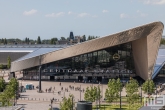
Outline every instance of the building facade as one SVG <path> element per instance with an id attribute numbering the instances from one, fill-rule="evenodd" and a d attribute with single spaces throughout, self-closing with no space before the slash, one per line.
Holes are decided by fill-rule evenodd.
<path id="1" fill-rule="evenodd" d="M 35 55 L 27 56 L 29 55 L 23 57 L 19 60 L 12 62 L 11 68 L 11 72 L 22 71 L 23 73 L 24 79 L 29 79 L 38 80 L 39 68 L 40 66 L 42 69 L 42 79 L 49 80 L 56 80 L 60 79 L 64 80 L 71 79 L 75 79 L 79 81 L 94 81 L 96 82 L 112 78 L 118 78 L 126 80 L 132 77 L 138 76 L 145 80 L 152 78 L 154 68 L 156 61 L 164 26 L 161 22 L 155 22 L 148 24 L 134 28 L 121 32 L 88 41 L 70 46 L 61 49 L 55 49 L 53 51 L 46 53 L 45 52 Z"/>

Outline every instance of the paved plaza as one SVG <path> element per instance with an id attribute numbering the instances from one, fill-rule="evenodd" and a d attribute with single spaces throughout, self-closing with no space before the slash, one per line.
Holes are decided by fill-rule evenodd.
<path id="1" fill-rule="evenodd" d="M 107 84 L 97 84 L 87 83 L 69 82 L 46 81 L 42 81 L 42 87 L 43 93 L 38 93 L 37 91 L 39 90 L 35 87 L 39 85 L 39 81 L 21 80 L 19 80 L 19 84 L 21 87 L 21 85 L 25 87 L 27 83 L 28 84 L 32 84 L 34 85 L 34 89 L 32 90 L 26 90 L 26 92 L 24 92 L 20 93 L 20 97 L 17 101 L 17 105 L 20 106 L 24 106 L 22 107 L 26 110 L 48 110 L 49 107 L 50 109 L 50 101 L 52 98 L 56 99 L 53 103 L 52 107 L 60 107 L 60 102 L 62 101 L 63 97 L 69 97 L 69 94 L 73 94 L 74 96 L 74 101 L 75 103 L 79 101 L 80 100 L 84 100 L 84 95 L 86 87 L 93 86 L 100 86 L 101 91 L 101 95 L 104 97 L 101 99 L 101 103 L 104 103 L 104 98 L 105 98 L 104 94 L 106 89 L 107 89 Z M 121 95 L 123 96 L 126 96 L 125 88 L 124 87 Z M 21 74 L 17 74 L 17 78 L 23 77 L 22 76 Z M 80 90 L 75 90 L 75 88 L 80 88 L 81 86 L 81 93 Z M 5 80 L 8 81 L 8 77 L 6 76 L 5 75 Z M 49 93 L 48 90 L 49 88 L 53 88 L 52 89 Z M 74 87 L 74 89 L 71 89 L 70 86 Z M 164 91 L 161 93 L 164 94 Z M 68 91 L 66 90 L 64 89 L 68 89 Z M 60 89 L 63 88 L 63 90 Z M 47 93 L 46 91 L 47 88 Z M 60 84 L 61 82 L 61 86 Z M 84 93 L 83 91 L 84 89 Z M 96 104 L 95 102 L 94 104 Z M 60 92 L 62 93 L 59 93 Z"/>
<path id="2" fill-rule="evenodd" d="M 46 109 L 50 108 L 50 100 L 53 98 L 57 100 L 53 102 L 53 107 L 57 107 L 61 106 L 59 105 L 62 100 L 63 97 L 69 97 L 69 94 L 73 94 L 75 98 L 74 97 L 74 102 L 76 102 L 80 100 L 84 100 L 84 94 L 86 87 L 91 86 L 97 86 L 99 85 L 101 89 L 101 91 L 104 91 L 100 94 L 103 96 L 103 98 L 100 100 L 103 101 L 104 95 L 105 91 L 107 87 L 107 85 L 103 84 L 99 84 L 83 83 L 65 82 L 61 82 L 61 86 L 60 87 L 60 82 L 54 82 L 46 81 L 42 81 L 42 90 L 45 92 L 41 93 L 38 93 L 36 88 L 35 87 L 38 86 L 39 82 L 37 81 L 25 81 L 19 80 L 19 83 L 23 85 L 24 87 L 27 84 L 33 84 L 34 86 L 35 89 L 33 90 L 26 90 L 26 92 L 22 92 L 17 104 L 21 104 L 24 105 L 25 110 L 34 110 L 38 109 L 43 110 L 48 110 Z M 78 89 L 77 92 L 75 89 L 73 90 L 70 89 L 69 86 L 74 86 L 74 88 L 79 87 L 79 89 L 81 84 L 81 88 L 82 92 L 81 93 Z M 46 92 L 45 90 L 51 87 L 52 87 L 52 91 L 50 92 Z M 123 89 L 122 96 L 125 96 L 125 89 Z M 64 90 L 66 89 L 64 88 L 68 89 L 68 92 Z M 59 91 L 61 91 L 61 94 L 58 94 Z M 61 90 L 61 87 L 63 87 L 63 90 Z M 84 88 L 84 93 L 83 91 Z M 55 86 L 55 90 L 54 88 Z M 94 104 L 96 104 L 95 102 Z"/>
<path id="3" fill-rule="evenodd" d="M 73 94 L 75 98 L 74 97 L 74 102 L 76 102 L 80 100 L 81 97 L 81 100 L 84 100 L 84 94 L 83 90 L 84 88 L 84 92 L 87 86 L 92 86 L 92 84 L 77 83 L 71 82 L 61 82 L 61 86 L 60 87 L 60 82 L 56 82 L 42 81 L 42 89 L 44 92 L 42 93 L 38 93 L 36 88 L 33 90 L 26 90 L 26 92 L 22 92 L 17 104 L 21 104 L 24 105 L 25 110 L 35 110 L 37 109 L 44 110 L 48 109 L 50 104 L 50 100 L 53 98 L 57 100 L 53 102 L 53 107 L 59 107 L 59 103 L 61 102 L 63 97 L 69 97 L 69 94 Z M 22 84 L 24 86 L 27 84 L 33 84 L 35 88 L 40 83 L 37 81 L 19 81 L 21 85 Z M 81 93 L 78 89 L 77 92 L 75 89 L 73 90 L 70 89 L 69 86 L 74 86 L 74 88 L 79 87 L 79 89 L 81 84 L 81 88 L 82 92 Z M 100 84 L 100 87 L 103 92 L 104 93 L 106 88 L 107 88 L 106 85 L 102 85 Z M 52 91 L 50 92 L 46 92 L 46 89 L 50 88 L 51 87 L 52 87 Z M 93 84 L 93 86 L 98 86 L 99 84 Z M 68 92 L 64 90 L 66 89 L 64 88 L 68 89 Z M 59 94 L 57 93 L 61 91 L 61 94 Z M 60 89 L 63 87 L 63 90 Z M 102 93 L 103 96 L 104 98 L 104 94 L 103 95 Z M 54 88 L 55 86 L 55 90 Z"/>

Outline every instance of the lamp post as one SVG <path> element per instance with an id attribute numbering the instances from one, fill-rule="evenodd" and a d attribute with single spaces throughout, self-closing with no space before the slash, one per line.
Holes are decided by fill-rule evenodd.
<path id="1" fill-rule="evenodd" d="M 120 85 L 120 110 L 121 108 L 121 83 Z"/>
<path id="2" fill-rule="evenodd" d="M 157 83 L 155 83 L 156 87 L 156 99 L 157 97 Z"/>
<path id="3" fill-rule="evenodd" d="M 80 86 L 80 102 L 81 100 L 81 84 Z"/>
<path id="4" fill-rule="evenodd" d="M 40 63 L 39 70 L 39 93 L 40 93 L 42 89 L 41 88 L 41 67 L 42 69 L 41 62 L 41 56 L 39 56 L 39 65 Z"/>
<path id="5" fill-rule="evenodd" d="M 73 95 L 72 97 L 72 110 L 73 110 Z"/>
<path id="6" fill-rule="evenodd" d="M 141 104 L 142 102 L 142 84 L 141 86 Z M 141 85 L 141 80 L 140 83 Z"/>
<path id="7" fill-rule="evenodd" d="M 100 91 L 101 93 L 100 88 L 100 83 L 99 86 L 99 110 L 100 108 Z"/>

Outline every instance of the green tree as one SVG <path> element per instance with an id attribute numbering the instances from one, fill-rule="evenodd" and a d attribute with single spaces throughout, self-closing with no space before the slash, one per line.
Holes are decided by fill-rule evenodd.
<path id="1" fill-rule="evenodd" d="M 142 85 L 142 90 L 146 93 L 150 94 L 154 93 L 155 89 L 155 85 L 153 81 L 154 80 L 146 80 Z"/>
<path id="2" fill-rule="evenodd" d="M 65 37 L 61 37 L 61 40 L 66 40 L 66 38 Z"/>
<path id="3" fill-rule="evenodd" d="M 56 40 L 57 41 L 59 40 L 56 38 L 52 38 L 50 42 L 50 44 L 56 44 Z"/>
<path id="4" fill-rule="evenodd" d="M 62 103 L 60 103 L 60 110 L 72 110 L 72 108 L 76 105 L 74 104 L 76 103 L 72 102 L 74 97 L 73 95 L 69 95 L 69 98 L 64 97 Z"/>
<path id="5" fill-rule="evenodd" d="M 4 45 L 8 44 L 7 43 L 6 37 L 4 40 Z"/>
<path id="6" fill-rule="evenodd" d="M 0 69 L 4 69 L 4 65 L 2 64 L 0 64 Z"/>
<path id="7" fill-rule="evenodd" d="M 105 94 L 106 100 L 108 103 L 112 103 L 113 101 L 118 99 L 119 97 L 119 93 L 121 89 L 122 91 L 122 85 L 119 78 L 117 80 L 113 79 L 110 79 L 108 83 L 108 88 L 106 90 Z"/>
<path id="8" fill-rule="evenodd" d="M 86 41 L 86 37 L 87 36 L 83 35 L 83 41 Z"/>
<path id="9" fill-rule="evenodd" d="M 0 92 L 3 92 L 5 88 L 5 80 L 2 78 L 0 78 Z"/>
<path id="10" fill-rule="evenodd" d="M 27 40 L 27 44 L 31 43 L 30 42 L 28 37 Z"/>
<path id="11" fill-rule="evenodd" d="M 25 43 L 27 43 L 27 36 L 25 39 Z"/>
<path id="12" fill-rule="evenodd" d="M 88 40 L 91 40 L 91 36 L 88 36 Z"/>
<path id="13" fill-rule="evenodd" d="M 13 78 L 11 78 L 3 93 L 1 95 L 0 93 L 1 101 L 3 106 L 7 103 L 9 105 L 11 101 L 15 96 L 16 93 L 18 89 L 18 83 L 17 79 Z"/>
<path id="14" fill-rule="evenodd" d="M 1 43 L 4 43 L 4 39 L 2 37 Z"/>
<path id="15" fill-rule="evenodd" d="M 165 45 L 165 39 L 163 38 L 162 37 L 160 44 L 161 44 Z"/>
<path id="16" fill-rule="evenodd" d="M 135 106 L 137 103 L 139 98 L 138 89 L 139 86 L 137 81 L 135 79 L 131 79 L 131 80 L 128 81 L 130 82 L 127 82 L 126 86 L 127 100 L 129 104 L 129 106 L 135 107 Z"/>
<path id="17" fill-rule="evenodd" d="M 11 65 L 11 59 L 9 55 L 7 59 L 8 64 L 7 65 L 8 69 L 10 69 Z"/>
<path id="18" fill-rule="evenodd" d="M 37 44 L 41 44 L 41 40 L 39 35 L 37 39 Z"/>
<path id="19" fill-rule="evenodd" d="M 88 101 L 94 102 L 98 100 L 102 97 L 101 95 L 101 91 L 99 85 L 98 87 L 94 86 L 95 87 L 91 86 L 89 87 L 91 88 L 87 87 L 85 91 L 84 98 L 87 102 Z"/>

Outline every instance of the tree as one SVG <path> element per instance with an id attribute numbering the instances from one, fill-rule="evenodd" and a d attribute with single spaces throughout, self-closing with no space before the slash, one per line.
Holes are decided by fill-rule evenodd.
<path id="1" fill-rule="evenodd" d="M 37 42 L 37 44 L 41 44 L 41 40 L 39 35 L 38 37 Z"/>
<path id="2" fill-rule="evenodd" d="M 60 103 L 60 110 L 73 110 L 71 109 L 75 106 L 75 102 L 74 104 L 73 101 L 74 96 L 73 95 L 69 95 L 69 98 L 64 97 L 62 103 Z"/>
<path id="3" fill-rule="evenodd" d="M 8 69 L 10 69 L 11 65 L 11 59 L 9 55 L 7 59 L 8 64 L 7 65 Z"/>
<path id="4" fill-rule="evenodd" d="M 50 42 L 50 44 L 56 44 L 56 40 L 57 41 L 59 40 L 56 38 L 52 38 Z"/>
<path id="5" fill-rule="evenodd" d="M 61 37 L 61 40 L 66 40 L 66 38 L 65 37 Z"/>
<path id="6" fill-rule="evenodd" d="M 162 37 L 160 44 L 161 44 L 165 45 L 165 39 L 163 38 Z"/>
<path id="7" fill-rule="evenodd" d="M 155 89 L 155 85 L 153 81 L 154 80 L 147 80 L 143 83 L 142 88 L 142 90 L 146 93 L 150 94 L 154 93 Z"/>
<path id="8" fill-rule="evenodd" d="M 13 78 L 11 78 L 3 93 L 1 95 L 0 93 L 1 101 L 3 106 L 7 103 L 9 105 L 11 100 L 14 98 L 16 93 L 18 89 L 18 83 L 17 79 Z"/>
<path id="9" fill-rule="evenodd" d="M 25 39 L 25 43 L 27 43 L 27 36 Z"/>
<path id="10" fill-rule="evenodd" d="M 83 41 L 86 41 L 86 37 L 87 36 L 83 35 Z"/>
<path id="11" fill-rule="evenodd" d="M 7 43 L 6 37 L 4 40 L 4 45 L 8 44 Z"/>
<path id="12" fill-rule="evenodd" d="M 30 40 L 29 42 L 29 38 L 27 38 L 27 44 L 29 44 Z"/>
<path id="13" fill-rule="evenodd" d="M 0 92 L 3 92 L 5 88 L 5 80 L 2 78 L 0 78 Z"/>
<path id="14" fill-rule="evenodd" d="M 101 94 L 100 87 L 99 86 L 97 87 L 93 86 L 95 87 L 91 86 L 89 87 L 91 88 L 87 87 L 84 95 L 84 99 L 87 101 L 95 102 L 95 101 L 100 99 L 102 97 Z"/>
<path id="15" fill-rule="evenodd" d="M 4 69 L 4 65 L 2 64 L 0 64 L 0 69 Z"/>
<path id="16" fill-rule="evenodd" d="M 108 88 L 106 90 L 105 94 L 106 100 L 108 103 L 112 103 L 113 101 L 118 99 L 119 97 L 119 93 L 121 89 L 122 91 L 122 87 L 120 86 L 122 86 L 119 77 L 117 80 L 113 79 L 110 79 L 108 83 Z"/>
<path id="17" fill-rule="evenodd" d="M 2 37 L 1 43 L 4 43 L 4 39 Z"/>
<path id="18" fill-rule="evenodd" d="M 88 40 L 91 40 L 91 36 L 88 36 Z"/>
<path id="19" fill-rule="evenodd" d="M 132 106 L 133 104 L 133 108 L 135 104 L 136 106 L 139 97 L 138 90 L 138 88 L 139 86 L 137 81 L 133 79 L 131 79 L 131 81 L 130 79 L 128 83 L 127 81 L 126 87 L 127 99 L 127 101 L 130 103 L 128 104 Z"/>

